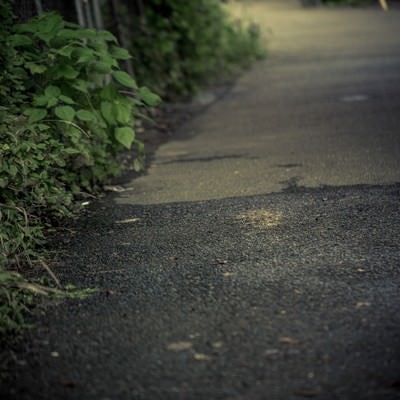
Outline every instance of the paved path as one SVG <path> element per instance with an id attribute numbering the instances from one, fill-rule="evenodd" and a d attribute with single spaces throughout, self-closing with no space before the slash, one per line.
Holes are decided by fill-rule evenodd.
<path id="1" fill-rule="evenodd" d="M 302 9 L 293 2 L 257 1 L 235 11 L 260 21 L 269 41 L 269 56 L 241 78 L 229 93 L 180 129 L 173 140 L 160 147 L 147 174 L 127 185 L 127 191 L 102 201 L 88 218 L 81 221 L 81 229 L 71 242 L 60 245 L 67 250 L 58 272 L 64 279 L 100 289 L 90 300 L 51 307 L 29 336 L 26 347 L 17 357 L 19 365 L 13 372 L 16 381 L 1 390 L 15 399 L 186 399 L 372 399 L 400 399 L 400 246 L 400 156 L 400 11 L 384 13 L 377 9 L 355 10 Z"/>

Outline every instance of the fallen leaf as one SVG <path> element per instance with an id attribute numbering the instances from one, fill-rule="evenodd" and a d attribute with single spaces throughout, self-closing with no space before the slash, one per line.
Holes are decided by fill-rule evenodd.
<path id="1" fill-rule="evenodd" d="M 59 357 L 59 353 L 56 351 L 54 351 L 50 353 L 51 356 L 55 358 L 58 358 Z"/>
<path id="2" fill-rule="evenodd" d="M 223 259 L 218 259 L 216 260 L 219 265 L 224 265 L 228 263 L 228 261 Z"/>
<path id="3" fill-rule="evenodd" d="M 194 339 L 201 336 L 200 333 L 195 333 L 193 334 L 189 334 L 189 338 L 192 339 Z"/>
<path id="4" fill-rule="evenodd" d="M 300 343 L 298 339 L 288 336 L 282 336 L 278 338 L 279 342 L 290 345 L 296 345 Z"/>
<path id="5" fill-rule="evenodd" d="M 176 342 L 170 343 L 167 347 L 167 349 L 173 351 L 183 351 L 188 350 L 192 348 L 192 343 L 187 341 L 178 341 L 180 342 Z"/>
<path id="6" fill-rule="evenodd" d="M 273 356 L 279 354 L 279 350 L 277 349 L 269 349 L 265 351 L 264 354 L 266 356 Z"/>
<path id="7" fill-rule="evenodd" d="M 371 306 L 371 303 L 369 302 L 357 302 L 356 307 L 357 308 L 367 307 Z"/>
<path id="8" fill-rule="evenodd" d="M 224 272 L 223 275 L 224 277 L 228 277 L 236 275 L 235 273 L 229 272 Z"/>
<path id="9" fill-rule="evenodd" d="M 222 341 L 218 341 L 213 343 L 212 342 L 212 346 L 216 349 L 218 349 L 222 347 L 223 346 L 223 342 Z"/>
<path id="10" fill-rule="evenodd" d="M 205 354 L 201 353 L 195 353 L 194 355 L 194 359 L 198 361 L 209 361 L 213 358 Z"/>

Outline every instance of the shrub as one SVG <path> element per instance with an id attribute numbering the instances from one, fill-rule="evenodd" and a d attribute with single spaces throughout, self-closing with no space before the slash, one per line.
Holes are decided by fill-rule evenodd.
<path id="1" fill-rule="evenodd" d="M 145 103 L 153 105 L 158 101 L 158 97 L 145 88 L 138 88 L 134 79 L 118 68 L 118 61 L 129 58 L 129 52 L 117 46 L 116 38 L 107 31 L 98 32 L 65 22 L 60 16 L 54 13 L 49 13 L 14 28 L 7 41 L 9 56 L 4 70 L 0 77 L 0 195 L 2 228 L 0 234 L 2 245 L 1 257 L 3 261 L 18 254 L 30 255 L 31 244 L 40 241 L 42 236 L 40 227 L 44 218 L 61 217 L 69 214 L 74 196 L 83 191 L 90 191 L 109 177 L 118 173 L 121 169 L 117 154 L 123 148 L 129 148 L 136 141 L 133 126 L 137 108 Z M 123 88 L 129 89 L 132 98 L 120 93 Z M 19 236 L 12 231 L 19 226 Z"/>
<path id="2" fill-rule="evenodd" d="M 46 225 L 53 220 L 70 215 L 77 208 L 74 200 L 84 192 L 93 191 L 110 177 L 119 173 L 121 166 L 117 155 L 123 149 L 129 149 L 135 144 L 140 151 L 143 146 L 135 139 L 134 120 L 142 106 L 156 104 L 160 98 L 144 87 L 138 88 L 134 79 L 119 68 L 118 61 L 128 59 L 130 53 L 118 46 L 115 37 L 109 32 L 84 29 L 75 24 L 67 23 L 57 13 L 47 13 L 24 24 L 20 24 L 11 29 L 11 24 L 4 24 L 0 34 L 0 54 L 4 68 L 0 75 L 0 272 L 4 278 L 0 283 L 0 288 L 5 294 L 3 283 L 10 281 L 3 269 L 12 264 L 30 263 L 36 256 L 36 247 L 43 243 Z"/>
<path id="3" fill-rule="evenodd" d="M 135 67 L 135 73 L 138 81 L 161 94 L 168 94 L 175 93 L 183 95 L 192 93 L 205 82 L 213 82 L 217 78 L 231 75 L 238 67 L 247 65 L 253 60 L 261 57 L 265 54 L 261 43 L 259 29 L 255 26 L 232 21 L 222 7 L 220 1 L 212 0 L 199 0 L 194 2 L 183 0 L 149 0 L 144 3 L 143 15 L 132 19 L 130 12 L 125 12 L 124 24 L 130 31 L 130 50 L 134 59 L 138 61 Z"/>

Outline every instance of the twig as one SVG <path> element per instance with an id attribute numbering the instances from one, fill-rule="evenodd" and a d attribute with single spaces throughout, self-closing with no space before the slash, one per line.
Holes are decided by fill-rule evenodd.
<path id="1" fill-rule="evenodd" d="M 60 290 L 62 287 L 59 280 L 58 279 L 50 268 L 43 260 L 39 260 L 39 262 L 56 284 L 56 285 Z"/>

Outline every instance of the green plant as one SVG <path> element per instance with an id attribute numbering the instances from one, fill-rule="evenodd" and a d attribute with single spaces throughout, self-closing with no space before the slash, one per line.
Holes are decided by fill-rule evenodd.
<path id="1" fill-rule="evenodd" d="M 73 285 L 67 285 L 62 289 L 51 287 L 48 282 L 40 283 L 36 283 L 28 282 L 23 276 L 16 272 L 0 270 L 0 335 L 4 335 L 11 332 L 16 333 L 20 333 L 29 326 L 25 321 L 25 315 L 35 302 L 35 296 L 47 297 L 56 300 L 68 298 L 73 299 L 83 299 L 95 293 L 97 289 L 80 289 Z"/>
<path id="2" fill-rule="evenodd" d="M 65 22 L 58 14 L 50 13 L 15 27 L 14 34 L 9 36 L 8 40 L 15 53 L 5 75 L 8 82 L 2 85 L 3 96 L 10 97 L 10 90 L 20 89 L 18 95 L 13 94 L 14 108 L 6 111 L 22 111 L 27 118 L 26 128 L 37 127 L 43 131 L 50 129 L 56 132 L 55 136 L 65 144 L 71 156 L 80 158 L 79 167 L 73 169 L 80 172 L 80 182 L 87 187 L 118 170 L 116 163 L 110 164 L 110 160 L 122 146 L 130 148 L 135 139 L 133 128 L 133 118 L 137 107 L 145 103 L 153 106 L 159 99 L 145 88 L 138 89 L 135 80 L 119 68 L 118 61 L 130 58 L 129 53 L 116 45 L 117 41 L 113 35 L 106 31 L 97 32 L 91 29 L 82 29 L 77 25 Z M 131 90 L 131 99 L 119 92 L 124 87 Z"/>
<path id="3" fill-rule="evenodd" d="M 144 3 L 143 14 L 132 19 L 132 9 L 122 9 L 121 16 L 125 26 L 130 32 L 130 49 L 136 62 L 135 69 L 137 80 L 164 95 L 178 94 L 185 95 L 195 92 L 200 86 L 214 81 L 219 78 L 232 75 L 238 68 L 249 64 L 252 60 L 262 57 L 264 53 L 260 38 L 260 33 L 256 26 L 232 21 L 222 7 L 220 1 L 214 0 L 199 0 L 194 2 L 182 0 L 149 0 Z"/>
<path id="4" fill-rule="evenodd" d="M 115 37 L 109 32 L 84 29 L 75 24 L 67 23 L 57 13 L 49 13 L 13 27 L 8 17 L 0 33 L 0 54 L 4 68 L 0 73 L 0 274 L 9 273 L 4 269 L 38 261 L 37 247 L 44 243 L 46 229 L 53 221 L 72 215 L 77 208 L 75 199 L 87 192 L 93 191 L 110 177 L 121 171 L 121 163 L 118 157 L 119 152 L 135 145 L 140 152 L 144 146 L 135 139 L 134 119 L 140 117 L 143 107 L 156 105 L 160 98 L 145 87 L 138 87 L 134 79 L 119 68 L 118 62 L 130 57 L 128 52 L 118 46 Z M 8 315 L 4 310 L 9 310 L 12 315 L 17 316 L 20 310 L 18 304 L 23 308 L 24 293 L 12 286 L 6 286 L 10 280 L 0 280 L 0 289 L 11 299 L 5 309 L 0 308 L 0 321 Z M 10 9 L 4 6 L 4 10 L 10 13 Z"/>
<path id="5" fill-rule="evenodd" d="M 42 240 L 39 227 L 45 218 L 61 217 L 70 214 L 73 196 L 83 191 L 89 191 L 109 177 L 118 173 L 121 168 L 117 155 L 123 148 L 130 148 L 134 142 L 142 149 L 142 144 L 135 142 L 134 127 L 134 118 L 142 104 L 155 105 L 160 99 L 146 88 L 138 88 L 133 78 L 119 68 L 118 60 L 130 58 L 127 51 L 117 46 L 115 37 L 108 32 L 98 32 L 65 22 L 58 14 L 50 13 L 14 28 L 14 32 L 8 36 L 8 62 L 0 78 L 0 91 L 4 100 L 0 100 L 0 196 L 2 228 L 0 235 L 2 246 L 1 258 L 8 259 L 13 254 L 23 253 L 28 256 L 33 243 Z M 18 241 L 10 244 L 10 232 L 15 228 L 16 222 L 21 234 Z M 121 88 L 129 89 L 131 97 L 121 94 Z"/>

